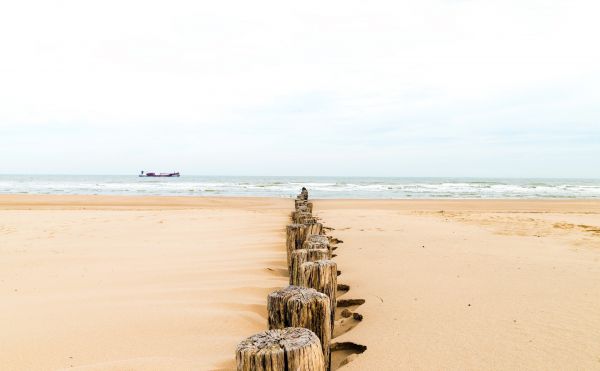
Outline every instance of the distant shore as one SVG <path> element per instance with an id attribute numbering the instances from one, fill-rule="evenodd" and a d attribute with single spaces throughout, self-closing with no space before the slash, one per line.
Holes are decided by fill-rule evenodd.
<path id="1" fill-rule="evenodd" d="M 84 370 L 142 370 L 233 369 L 233 349 L 239 340 L 266 328 L 266 294 L 286 285 L 284 229 L 293 200 L 277 197 L 173 197 L 34 195 L 0 195 L 0 323 L 8 323 L 0 335 L 2 369 L 13 370 L 79 369 Z M 335 252 L 342 271 L 338 281 L 351 287 L 340 299 L 365 299 L 365 303 L 352 309 L 364 316 L 363 320 L 344 329 L 334 341 L 367 345 L 367 351 L 357 356 L 338 354 L 335 359 L 354 358 L 343 370 L 384 369 L 593 369 L 598 367 L 600 316 L 600 200 L 344 200 L 314 200 L 314 213 L 333 229 L 330 234 L 343 241 Z"/>

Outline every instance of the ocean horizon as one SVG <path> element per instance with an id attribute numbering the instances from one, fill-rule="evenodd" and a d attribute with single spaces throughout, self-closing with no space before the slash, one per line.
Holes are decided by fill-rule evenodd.
<path id="1" fill-rule="evenodd" d="M 358 177 L 298 176 L 217 176 L 183 175 L 178 178 L 145 178 L 134 175 L 0 175 L 0 194 L 103 195 L 192 196 L 294 197 L 303 185 L 309 189 L 312 198 L 335 199 L 343 198 L 354 199 L 540 199 L 544 198 L 559 199 L 573 199 L 600 198 L 600 179 L 554 178 L 488 178 L 454 177 Z"/>

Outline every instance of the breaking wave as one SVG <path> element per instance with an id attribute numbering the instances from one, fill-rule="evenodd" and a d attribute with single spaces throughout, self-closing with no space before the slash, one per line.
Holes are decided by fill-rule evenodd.
<path id="1" fill-rule="evenodd" d="M 92 194 L 121 195 L 250 196 L 273 197 L 294 197 L 301 186 L 308 187 L 313 198 L 413 199 L 481 198 L 485 199 L 502 198 L 600 198 L 600 179 L 486 179 L 464 178 L 369 178 L 347 177 L 239 177 L 183 176 L 179 178 L 140 178 L 136 176 L 66 175 L 0 175 L 0 193 L 7 194 Z"/>

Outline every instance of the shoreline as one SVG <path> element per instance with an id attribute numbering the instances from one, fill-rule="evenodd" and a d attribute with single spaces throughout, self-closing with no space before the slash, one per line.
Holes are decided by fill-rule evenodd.
<path id="1" fill-rule="evenodd" d="M 7 209 L 12 206 L 17 207 L 35 206 L 40 207 L 66 206 L 73 207 L 150 207 L 193 208 L 200 207 L 210 204 L 226 203 L 230 201 L 238 203 L 244 203 L 248 202 L 260 205 L 262 201 L 293 201 L 293 197 L 249 196 L 191 196 L 155 195 L 123 195 L 71 194 L 67 195 L 49 194 L 0 194 L 0 209 Z M 384 204 L 391 208 L 402 206 L 408 209 L 420 205 L 433 208 L 435 203 L 441 207 L 447 206 L 455 207 L 459 204 L 468 205 L 475 205 L 483 203 L 495 204 L 495 206 L 501 206 L 498 210 L 509 209 L 515 206 L 534 206 L 539 203 L 538 208 L 542 208 L 555 203 L 575 208 L 585 206 L 594 206 L 594 211 L 600 212 L 600 207 L 595 208 L 596 204 L 600 205 L 600 198 L 468 198 L 425 198 L 421 199 L 407 198 L 403 199 L 355 198 L 311 198 L 316 202 L 323 204 L 337 204 L 341 203 L 356 204 Z"/>

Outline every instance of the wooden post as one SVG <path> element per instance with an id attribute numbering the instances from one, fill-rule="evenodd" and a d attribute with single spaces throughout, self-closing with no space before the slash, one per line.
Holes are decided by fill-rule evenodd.
<path id="1" fill-rule="evenodd" d="M 290 327 L 286 328 L 270 330 L 256 334 L 240 342 L 236 349 L 237 371 L 325 371 L 325 365 L 320 340 L 313 332 L 305 328 Z"/>
<path id="2" fill-rule="evenodd" d="M 308 202 L 308 201 L 300 199 L 301 198 L 296 198 L 295 201 L 295 207 L 296 211 L 300 206 L 306 206 Z"/>
<path id="3" fill-rule="evenodd" d="M 288 269 L 291 264 L 291 255 L 292 251 L 296 250 L 298 245 L 302 243 L 305 226 L 301 224 L 294 223 L 286 227 L 286 243 L 287 257 Z"/>
<path id="4" fill-rule="evenodd" d="M 308 209 L 308 211 L 312 213 L 313 211 L 313 203 L 309 201 L 305 203 L 307 204 L 306 205 Z"/>
<path id="5" fill-rule="evenodd" d="M 331 302 L 331 314 L 332 330 L 335 316 L 336 302 L 337 278 L 337 264 L 332 260 L 319 260 L 319 261 L 303 263 L 301 267 L 301 286 L 306 287 L 313 288 L 329 297 Z"/>
<path id="6" fill-rule="evenodd" d="M 323 225 L 320 223 L 310 220 L 304 223 L 305 227 L 302 233 L 301 234 L 301 240 L 299 240 L 300 244 L 299 243 L 298 248 L 301 248 L 302 244 L 306 240 L 307 236 L 313 235 L 318 235 L 322 234 L 323 229 Z"/>
<path id="7" fill-rule="evenodd" d="M 296 223 L 298 223 L 297 218 L 297 217 L 299 214 L 303 214 L 308 213 L 311 217 L 312 215 L 309 210 L 306 206 L 300 206 L 294 211 L 292 211 L 291 215 L 291 219 Z"/>
<path id="8" fill-rule="evenodd" d="M 329 244 L 329 240 L 328 236 L 319 234 L 317 235 L 311 235 L 307 236 L 306 240 L 314 242 L 319 242 L 325 244 Z"/>
<path id="9" fill-rule="evenodd" d="M 302 248 L 305 249 L 325 249 L 329 251 L 331 254 L 331 247 L 329 243 L 325 243 L 321 240 L 311 239 L 309 236 L 303 243 Z"/>
<path id="10" fill-rule="evenodd" d="M 294 213 L 294 222 L 299 224 L 316 223 L 316 218 L 314 218 L 312 214 L 308 212 L 302 212 L 298 211 Z"/>
<path id="11" fill-rule="evenodd" d="M 301 212 L 306 212 L 310 213 L 311 212 L 307 205 L 300 205 L 296 210 L 296 211 Z"/>
<path id="12" fill-rule="evenodd" d="M 307 237 L 314 234 L 318 235 L 318 234 L 322 233 L 322 223 L 311 223 L 305 224 L 296 224 L 298 223 L 291 224 L 286 227 L 286 243 L 287 257 L 288 269 L 291 265 L 291 254 L 294 250 L 302 248 L 303 244 Z"/>
<path id="13" fill-rule="evenodd" d="M 289 286 L 283 289 L 272 292 L 268 297 L 268 319 L 269 329 L 279 329 L 287 327 L 299 327 L 306 328 L 314 332 L 320 340 L 326 369 L 329 370 L 330 356 L 330 344 L 332 335 L 330 318 L 330 299 L 324 294 L 320 293 L 313 289 L 294 286 Z"/>
<path id="14" fill-rule="evenodd" d="M 300 199 L 295 199 L 295 209 L 297 210 L 298 208 L 303 206 L 307 208 L 309 212 L 313 213 L 313 203 L 309 201 Z"/>
<path id="15" fill-rule="evenodd" d="M 303 263 L 308 262 L 320 260 L 326 260 L 331 259 L 331 254 L 329 250 L 316 248 L 317 249 L 298 249 L 291 252 L 291 262 L 289 271 L 290 281 L 289 281 L 291 285 L 300 285 L 302 272 L 301 267 Z"/>
<path id="16" fill-rule="evenodd" d="M 304 200 L 308 200 L 308 192 L 306 188 L 304 187 L 303 186 L 301 192 L 298 196 L 299 198 Z"/>

